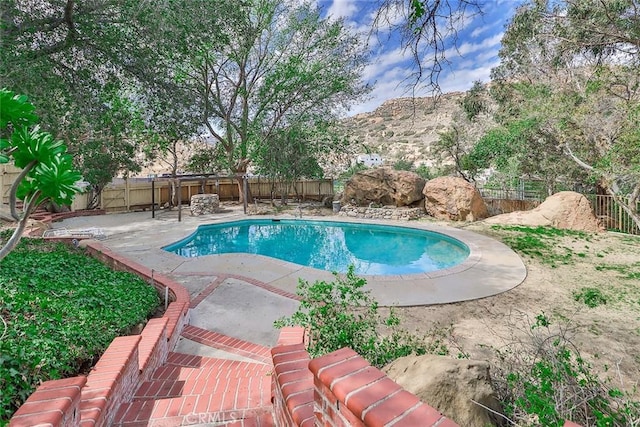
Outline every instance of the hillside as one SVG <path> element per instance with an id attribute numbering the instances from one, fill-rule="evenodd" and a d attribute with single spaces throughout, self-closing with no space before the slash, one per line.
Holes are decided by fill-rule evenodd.
<path id="1" fill-rule="evenodd" d="M 459 109 L 459 102 L 465 94 L 461 92 L 444 94 L 436 100 L 430 97 L 418 98 L 401 98 L 388 100 L 372 112 L 358 114 L 343 121 L 348 137 L 352 142 L 348 151 L 355 154 L 368 152 L 381 154 L 385 163 L 391 164 L 400 159 L 410 161 L 416 166 L 423 164 L 434 167 L 434 161 L 429 154 L 431 144 L 439 139 L 439 132 L 445 131 L 450 125 L 454 115 Z"/>

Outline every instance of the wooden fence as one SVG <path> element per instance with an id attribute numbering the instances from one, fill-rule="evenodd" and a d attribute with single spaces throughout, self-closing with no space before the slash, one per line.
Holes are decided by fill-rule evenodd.
<path id="1" fill-rule="evenodd" d="M 0 189 L 2 192 L 2 204 L 8 204 L 9 200 L 9 194 L 10 188 L 13 183 L 20 173 L 21 169 L 17 168 L 11 164 L 2 164 L 0 167 Z"/>
<path id="2" fill-rule="evenodd" d="M 106 186 L 101 193 L 98 208 L 103 209 L 108 212 L 120 212 L 150 208 L 154 202 L 159 207 L 171 202 L 172 186 L 173 181 L 177 192 L 178 182 L 169 178 L 158 178 L 154 180 L 145 178 L 133 178 L 126 180 L 120 179 Z M 261 199 L 280 198 L 284 191 L 288 199 L 312 200 L 320 201 L 324 198 L 334 194 L 333 180 L 329 179 L 307 180 L 296 181 L 287 185 L 277 181 L 259 177 L 248 177 L 247 182 L 249 191 L 254 198 Z M 235 177 L 221 176 L 180 178 L 180 199 L 182 204 L 189 204 L 192 195 L 206 193 L 213 193 L 218 194 L 221 201 L 239 200 L 239 186 Z M 8 204 L 10 188 L 21 170 L 9 164 L 0 166 L 0 189 L 2 193 L 2 204 Z M 88 204 L 87 194 L 78 194 L 72 206 L 72 210 L 86 209 Z"/>
<path id="3" fill-rule="evenodd" d="M 99 207 L 108 212 L 119 212 L 151 208 L 152 203 L 161 206 L 171 203 L 172 181 L 177 193 L 178 185 L 180 189 L 173 203 L 178 203 L 178 195 L 180 203 L 185 205 L 189 204 L 192 195 L 199 194 L 218 194 L 221 201 L 239 200 L 239 188 L 237 180 L 232 177 L 208 177 L 206 178 L 181 178 L 179 183 L 169 178 L 149 179 L 132 179 L 108 185 L 101 193 Z M 289 186 L 263 178 L 252 177 L 247 179 L 248 188 L 253 198 L 262 199 L 280 198 L 282 191 L 286 191 L 287 199 L 314 200 L 321 201 L 324 197 L 333 196 L 333 182 L 329 179 L 295 181 Z"/>

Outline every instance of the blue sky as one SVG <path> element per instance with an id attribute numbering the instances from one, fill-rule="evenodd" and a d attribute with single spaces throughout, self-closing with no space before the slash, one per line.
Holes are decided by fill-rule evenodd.
<path id="1" fill-rule="evenodd" d="M 489 82 L 490 70 L 499 63 L 498 54 L 501 39 L 506 25 L 513 15 L 520 0 L 483 0 L 482 15 L 462 17 L 458 35 L 457 50 L 451 46 L 446 50 L 446 56 L 450 63 L 440 75 L 439 82 L 442 92 L 464 91 L 470 88 L 474 81 Z M 394 38 L 389 39 L 382 37 L 383 44 L 378 45 L 373 40 L 372 47 L 375 51 L 370 64 L 365 70 L 365 78 L 374 85 L 370 100 L 352 108 L 350 115 L 375 110 L 384 100 L 411 95 L 404 81 L 411 71 L 410 53 L 402 51 L 398 43 L 394 43 Z M 377 0 L 316 0 L 326 16 L 342 17 L 349 26 L 356 30 L 366 31 L 370 28 Z M 415 96 L 429 96 L 428 92 L 423 90 Z M 453 42 L 451 36 L 447 42 Z"/>

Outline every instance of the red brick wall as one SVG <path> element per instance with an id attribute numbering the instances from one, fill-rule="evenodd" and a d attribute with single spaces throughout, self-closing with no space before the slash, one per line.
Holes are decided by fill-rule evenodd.
<path id="1" fill-rule="evenodd" d="M 278 346 L 272 349 L 272 355 L 274 367 L 273 386 L 273 401 L 276 426 L 300 426 L 329 425 L 337 427 L 380 426 L 393 422 L 395 426 L 428 426 L 453 427 L 457 425 L 433 408 L 423 403 L 414 395 L 404 390 L 379 370 L 373 367 L 365 360 L 351 349 L 345 348 L 311 361 L 303 343 L 304 331 L 300 328 L 285 328 L 281 333 Z"/>
<path id="2" fill-rule="evenodd" d="M 274 371 L 272 387 L 275 425 L 284 427 L 297 426 L 368 427 L 390 425 L 397 427 L 431 426 L 446 427 L 457 427 L 457 424 L 401 387 L 349 348 L 344 348 L 310 361 L 304 345 L 304 330 L 300 328 L 283 328 L 277 347 L 272 349 Z M 564 427 L 581 427 L 568 420 Z"/>

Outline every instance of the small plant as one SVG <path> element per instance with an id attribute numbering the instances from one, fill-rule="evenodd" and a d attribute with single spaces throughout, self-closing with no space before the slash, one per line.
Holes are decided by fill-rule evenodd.
<path id="1" fill-rule="evenodd" d="M 594 308 L 600 305 L 603 305 L 607 303 L 607 299 L 604 295 L 601 290 L 597 288 L 587 287 L 583 287 L 578 291 L 573 293 L 574 301 L 582 302 L 590 308 Z"/>
<path id="2" fill-rule="evenodd" d="M 413 168 L 413 163 L 410 161 L 403 158 L 399 159 L 394 163 L 393 168 L 396 170 L 411 171 Z"/>
<path id="3" fill-rule="evenodd" d="M 400 320 L 392 310 L 386 318 L 378 313 L 378 304 L 364 288 L 366 280 L 355 275 L 352 265 L 344 277 L 334 273 L 336 280 L 332 282 L 317 281 L 312 284 L 300 278 L 296 293 L 301 297 L 300 307 L 291 317 L 278 319 L 275 323 L 275 327 L 280 328 L 286 326 L 298 325 L 307 329 L 309 334 L 308 351 L 313 358 L 349 346 L 374 366 L 380 367 L 397 358 L 411 354 L 426 354 L 427 346 L 422 340 L 399 329 Z M 436 340 L 428 346 L 435 352 L 448 352 L 441 342 Z"/>
<path id="4" fill-rule="evenodd" d="M 571 340 L 572 328 L 566 319 L 557 325 L 544 313 L 540 313 L 532 323 L 528 316 L 524 315 L 515 321 L 511 328 L 513 336 L 509 337 L 506 346 L 493 349 L 497 358 L 494 362 L 494 380 L 499 398 L 503 403 L 506 415 L 517 425 L 563 426 L 567 419 L 582 425 L 611 426 L 637 426 L 640 422 L 640 402 L 631 400 L 628 395 L 597 377 L 592 371 L 590 364 L 582 358 Z"/>
<path id="5" fill-rule="evenodd" d="M 433 175 L 431 171 L 428 166 L 427 166 L 423 164 L 419 166 L 418 166 L 415 171 L 419 176 L 426 180 L 429 180 L 433 178 Z"/>

